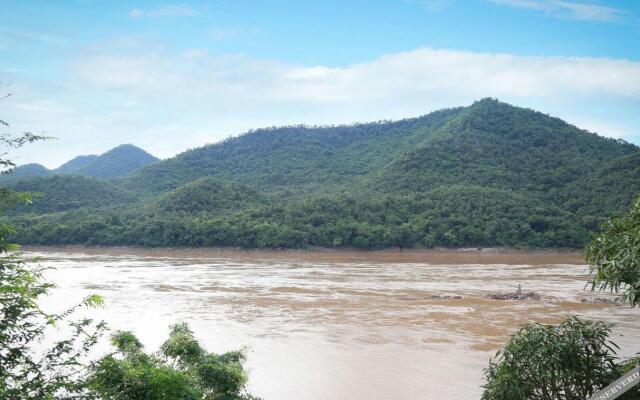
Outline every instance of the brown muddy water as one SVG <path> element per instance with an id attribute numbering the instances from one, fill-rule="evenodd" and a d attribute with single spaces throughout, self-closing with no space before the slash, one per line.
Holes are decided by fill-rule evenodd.
<path id="1" fill-rule="evenodd" d="M 247 347 L 250 392 L 267 400 L 388 399 L 475 399 L 480 398 L 483 367 L 512 332 L 527 321 L 558 322 L 569 314 L 616 323 L 613 339 L 621 348 L 621 357 L 640 352 L 640 309 L 608 304 L 584 304 L 580 300 L 608 297 L 584 290 L 588 271 L 579 253 L 559 252 L 470 251 L 311 251 L 291 252 L 53 248 L 27 248 L 23 254 L 27 258 L 40 257 L 40 265 L 54 268 L 47 276 L 59 286 L 43 305 L 48 309 L 60 310 L 92 292 L 105 296 L 107 307 L 90 312 L 93 317 L 106 320 L 113 329 L 132 329 L 152 351 L 166 338 L 169 324 L 186 320 L 209 350 L 218 352 Z M 524 291 L 535 291 L 543 297 L 538 301 L 503 301 L 486 299 L 487 294 L 513 292 L 520 283 Z M 459 295 L 462 299 L 432 299 L 433 295 Z"/>

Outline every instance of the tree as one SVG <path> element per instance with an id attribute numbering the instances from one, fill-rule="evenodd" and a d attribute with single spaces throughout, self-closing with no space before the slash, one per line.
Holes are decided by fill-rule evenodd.
<path id="1" fill-rule="evenodd" d="M 244 358 L 242 352 L 231 352 L 220 355 L 206 352 L 197 341 L 186 323 L 172 325 L 168 341 L 163 343 L 158 354 L 149 355 L 143 352 L 143 346 L 131 332 L 118 332 L 112 336 L 112 343 L 117 349 L 116 353 L 106 356 L 97 363 L 89 380 L 89 386 L 98 393 L 101 398 L 113 400 L 138 399 L 166 399 L 249 400 L 255 398 L 245 393 L 244 388 L 247 378 L 242 365 Z"/>
<path id="2" fill-rule="evenodd" d="M 592 276 L 591 285 L 593 290 L 597 289 L 601 291 L 609 290 L 616 293 L 620 293 L 620 300 L 634 306 L 640 305 L 640 196 L 633 201 L 629 213 L 610 220 L 604 224 L 602 232 L 596 237 L 586 249 L 586 258 L 591 267 Z"/>
<path id="3" fill-rule="evenodd" d="M 42 280 L 43 269 L 27 265 L 9 251 L 18 249 L 5 238 L 13 229 L 9 226 L 0 222 L 0 398 L 35 399 L 73 398 L 87 394 L 82 373 L 85 367 L 84 360 L 106 328 L 103 322 L 96 323 L 86 318 L 70 320 L 76 310 L 82 307 L 95 307 L 102 304 L 102 298 L 95 295 L 87 297 L 80 303 L 59 314 L 44 312 L 37 303 L 38 298 L 47 294 L 53 285 Z M 57 341 L 52 346 L 36 352 L 36 344 L 42 341 L 49 329 L 59 327 L 71 329 L 71 333 L 66 337 Z M 4 188 L 0 188 L 0 213 L 13 204 L 30 201 L 29 195 L 12 192 Z M 41 137 L 25 134 L 18 137 L 0 135 L 0 145 L 13 148 L 41 139 Z M 14 164 L 5 157 L 6 153 L 0 153 L 0 167 L 10 167 Z"/>
<path id="4" fill-rule="evenodd" d="M 486 384 L 481 400 L 584 400 L 611 383 L 629 369 L 630 362 L 617 364 L 615 354 L 617 346 L 608 339 L 612 325 L 601 322 L 585 321 L 573 316 L 558 325 L 528 324 L 512 336 L 504 348 L 498 352 L 485 371 Z M 636 388 L 620 399 L 629 399 L 640 394 Z"/>
<path id="5" fill-rule="evenodd" d="M 94 307 L 102 304 L 102 299 L 98 296 L 89 296 L 80 303 L 59 314 L 44 313 L 37 303 L 38 298 L 46 294 L 53 285 L 42 281 L 42 270 L 28 266 L 13 256 L 2 256 L 0 262 L 0 398 L 31 399 L 74 398 L 86 394 L 82 371 L 86 368 L 85 359 L 106 328 L 103 322 L 95 323 L 89 319 L 69 320 L 73 313 L 83 306 Z M 36 350 L 50 328 L 61 327 L 69 327 L 72 332 L 68 336 L 55 342 L 52 346 L 41 351 Z"/>

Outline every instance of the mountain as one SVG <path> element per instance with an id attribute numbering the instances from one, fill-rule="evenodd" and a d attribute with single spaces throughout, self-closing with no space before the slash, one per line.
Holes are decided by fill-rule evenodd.
<path id="1" fill-rule="evenodd" d="M 131 144 L 124 144 L 110 150 L 107 152 L 98 156 L 85 156 L 85 158 L 71 160 L 72 163 L 71 168 L 78 167 L 73 172 L 79 174 L 106 179 L 124 176 L 144 166 L 157 162 L 159 160 L 145 151 Z M 60 167 L 65 167 L 69 169 L 68 163 Z"/>
<path id="2" fill-rule="evenodd" d="M 380 179 L 379 189 L 409 192 L 422 191 L 452 182 L 507 189 L 532 191 L 545 193 L 568 184 L 583 176 L 597 172 L 605 162 L 636 152 L 635 146 L 621 144 L 614 140 L 608 140 L 570 125 L 561 120 L 531 110 L 518 108 L 490 99 L 485 99 L 464 110 L 445 124 L 437 134 L 393 162 L 384 172 Z"/>
<path id="3" fill-rule="evenodd" d="M 99 155 L 82 155 L 74 158 L 63 164 L 54 171 L 62 174 L 69 173 L 77 173 L 81 170 L 86 167 L 99 158 Z"/>
<path id="4" fill-rule="evenodd" d="M 173 246 L 303 247 L 308 246 L 379 248 L 389 247 L 478 246 L 545 247 L 581 247 L 590 239 L 604 219 L 625 210 L 634 195 L 640 192 L 640 148 L 622 141 L 601 137 L 534 110 L 516 107 L 491 99 L 484 99 L 469 106 L 442 110 L 417 118 L 352 125 L 317 127 L 293 126 L 256 130 L 212 145 L 190 150 L 173 158 L 151 164 L 109 181 L 108 192 L 125 194 L 106 202 L 70 187 L 55 204 L 85 199 L 82 210 L 45 207 L 46 196 L 37 211 L 27 215 L 26 209 L 19 210 L 11 217 L 21 228 L 14 239 L 24 243 L 84 243 L 113 245 Z"/>
<path id="5" fill-rule="evenodd" d="M 9 174 L 4 175 L 0 175 L 0 183 L 4 183 L 18 179 L 23 178 L 37 177 L 50 175 L 51 173 L 47 168 L 39 164 L 35 163 L 25 164 L 17 167 Z"/>
<path id="6" fill-rule="evenodd" d="M 114 148 L 101 155 L 84 155 L 78 156 L 63 164 L 55 170 L 50 170 L 39 164 L 27 164 L 16 167 L 10 174 L 0 175 L 0 184 L 8 184 L 26 178 L 49 176 L 56 174 L 75 174 L 104 179 L 110 179 L 124 176 L 140 168 L 158 161 L 158 159 L 145 151 L 135 146 L 129 144 L 125 144 Z"/>
<path id="7" fill-rule="evenodd" d="M 433 134 L 441 124 L 462 110 L 450 109 L 435 112 L 422 117 L 392 122 L 386 121 L 364 124 L 324 127 L 291 126 L 279 128 L 261 129 L 211 145 L 188 151 L 168 160 L 140 169 L 123 180 L 121 184 L 132 190 L 143 190 L 153 193 L 158 193 L 175 188 L 187 182 L 207 176 L 230 180 L 270 192 L 291 191 L 307 196 L 310 191 L 322 193 L 330 188 L 348 187 L 373 171 L 382 169 L 393 160 Z"/>

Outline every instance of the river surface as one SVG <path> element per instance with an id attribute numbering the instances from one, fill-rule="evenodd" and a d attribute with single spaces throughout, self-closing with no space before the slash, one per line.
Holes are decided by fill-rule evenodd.
<path id="1" fill-rule="evenodd" d="M 152 352 L 165 340 L 170 324 L 186 320 L 209 351 L 222 352 L 245 347 L 248 351 L 249 391 L 268 400 L 478 399 L 481 393 L 482 373 L 489 359 L 515 329 L 529 321 L 557 323 L 569 314 L 616 323 L 613 339 L 621 348 L 621 357 L 640 352 L 640 309 L 608 304 L 585 304 L 581 300 L 608 297 L 585 291 L 588 270 L 578 253 L 483 251 L 392 251 L 370 252 L 327 251 L 279 252 L 57 248 L 27 248 L 23 254 L 27 258 L 40 257 L 39 265 L 56 268 L 46 273 L 58 286 L 42 305 L 49 310 L 60 310 L 94 292 L 106 298 L 106 308 L 90 311 L 94 318 L 107 320 L 111 328 L 132 330 Z M 520 283 L 524 292 L 534 291 L 543 297 L 538 301 L 504 301 L 487 299 L 488 294 L 514 292 Z M 432 299 L 433 295 L 459 295 L 462 299 Z"/>

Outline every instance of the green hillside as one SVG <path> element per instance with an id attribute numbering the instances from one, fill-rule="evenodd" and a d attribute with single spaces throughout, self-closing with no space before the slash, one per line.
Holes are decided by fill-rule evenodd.
<path id="1" fill-rule="evenodd" d="M 583 131 L 556 118 L 487 98 L 469 106 L 438 111 L 419 118 L 343 126 L 313 127 L 296 126 L 258 130 L 148 165 L 122 178 L 91 183 L 108 191 L 102 197 L 74 185 L 59 191 L 51 191 L 29 209 L 27 205 L 11 218 L 20 227 L 15 239 L 23 243 L 84 243 L 113 245 L 182 246 L 297 247 L 310 246 L 376 248 L 392 247 L 481 246 L 539 247 L 583 247 L 605 218 L 624 210 L 640 189 L 640 149 L 636 146 Z M 19 190 L 30 190 L 26 179 Z M 65 208 L 64 204 L 76 201 L 79 205 Z M 40 185 L 55 178 L 39 178 Z M 60 184 L 71 176 L 59 177 Z"/>
<path id="2" fill-rule="evenodd" d="M 13 169 L 10 174 L 0 174 L 0 184 L 5 184 L 12 181 L 23 178 L 38 177 L 47 176 L 52 173 L 45 167 L 36 163 L 32 163 L 19 166 Z"/>
<path id="3" fill-rule="evenodd" d="M 580 217 L 588 218 L 593 215 L 599 215 L 620 214 L 627 210 L 633 196 L 638 194 L 640 190 L 640 152 L 636 151 L 628 155 L 620 157 L 604 163 L 596 172 L 584 176 L 559 189 L 558 200 L 564 208 Z"/>
<path id="4" fill-rule="evenodd" d="M 205 177 L 189 183 L 160 196 L 156 201 L 152 202 L 152 209 L 162 212 L 207 213 L 213 213 L 228 210 L 243 209 L 253 205 L 257 205 L 265 202 L 265 198 L 255 191 L 241 185 L 231 183 L 210 177 Z"/>
<path id="5" fill-rule="evenodd" d="M 125 144 L 112 149 L 107 152 L 87 161 L 86 159 L 81 162 L 78 169 L 72 172 L 84 175 L 100 178 L 112 178 L 124 176 L 144 166 L 157 162 L 158 159 L 138 147 L 129 144 Z"/>
<path id="6" fill-rule="evenodd" d="M 11 174 L 0 175 L 0 184 L 9 184 L 23 178 L 39 177 L 48 176 L 56 174 L 74 174 L 88 176 L 103 179 L 110 179 L 125 176 L 138 169 L 158 161 L 158 159 L 138 147 L 131 145 L 120 145 L 100 155 L 83 155 L 75 157 L 54 170 L 50 170 L 39 164 L 27 164 L 16 167 Z"/>
<path id="7" fill-rule="evenodd" d="M 98 159 L 100 157 L 97 155 L 82 155 L 74 158 L 70 160 L 63 164 L 54 171 L 61 174 L 65 173 L 77 173 L 81 170 L 86 167 L 90 164 Z"/>
<path id="8" fill-rule="evenodd" d="M 435 112 L 423 117 L 393 122 L 380 122 L 347 126 L 315 127 L 298 126 L 261 129 L 211 145 L 188 151 L 168 160 L 143 168 L 123 180 L 122 185 L 133 190 L 144 190 L 155 193 L 173 189 L 185 183 L 202 177 L 209 176 L 230 180 L 265 191 L 275 193 L 282 192 L 307 194 L 311 191 L 326 193 L 328 188 L 334 189 L 348 187 L 363 177 L 384 167 L 396 157 L 428 137 L 449 118 L 461 110 L 454 109 Z"/>
<path id="9" fill-rule="evenodd" d="M 471 184 L 505 189 L 546 193 L 555 191 L 580 178 L 597 172 L 607 162 L 638 151 L 637 147 L 620 143 L 612 139 L 606 139 L 579 129 L 560 120 L 531 110 L 518 108 L 490 99 L 486 99 L 476 103 L 448 121 L 435 135 L 393 162 L 380 179 L 377 189 L 409 192 L 422 191 L 454 182 L 458 184 Z"/>
<path id="10" fill-rule="evenodd" d="M 9 210 L 13 214 L 29 213 L 34 214 L 43 214 L 62 211 L 75 210 L 82 208 L 95 208 L 112 206 L 132 202 L 135 198 L 125 190 L 108 183 L 94 178 L 77 175 L 52 175 L 52 176 L 23 179 L 12 182 L 7 186 L 13 191 L 34 193 L 32 203 Z"/>

